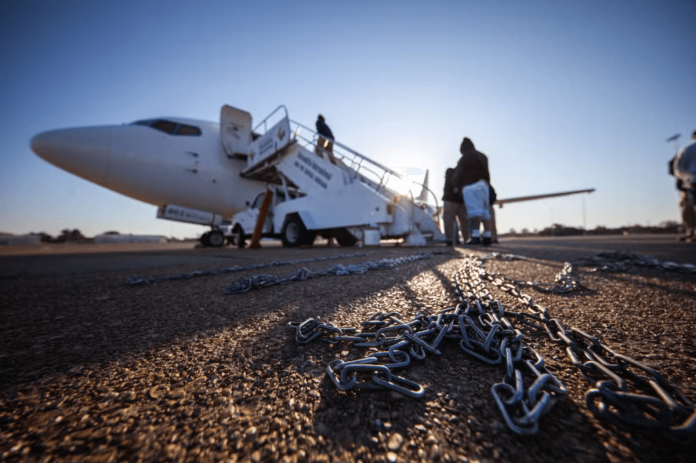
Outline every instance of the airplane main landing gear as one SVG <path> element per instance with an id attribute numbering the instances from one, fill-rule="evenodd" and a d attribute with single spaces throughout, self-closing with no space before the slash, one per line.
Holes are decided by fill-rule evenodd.
<path id="1" fill-rule="evenodd" d="M 236 246 L 241 249 L 245 247 L 246 242 L 244 232 L 240 224 L 236 224 L 233 229 L 232 234 L 230 238 L 230 244 Z"/>
<path id="2" fill-rule="evenodd" d="M 223 233 L 219 230 L 214 230 L 209 233 L 208 240 L 209 246 L 214 247 L 219 247 L 223 246 L 225 242 L 225 238 Z"/>
<path id="3" fill-rule="evenodd" d="M 203 234 L 200 239 L 201 244 L 205 247 L 219 247 L 223 246 L 225 242 L 225 238 L 223 233 L 219 230 L 213 230 Z"/>

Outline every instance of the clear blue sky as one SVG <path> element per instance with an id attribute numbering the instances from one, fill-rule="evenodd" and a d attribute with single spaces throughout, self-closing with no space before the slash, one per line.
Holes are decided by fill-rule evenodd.
<path id="1" fill-rule="evenodd" d="M 293 119 L 310 126 L 322 111 L 338 140 L 391 167 L 429 167 L 433 189 L 441 194 L 445 169 L 457 163 L 460 140 L 467 135 L 490 160 L 492 182 L 501 198 L 592 187 L 598 191 L 586 198 L 587 227 L 653 223 L 678 219 L 677 195 L 666 167 L 675 147 L 664 139 L 681 132 L 683 144 L 696 128 L 696 1 L 654 1 L 604 0 L 566 1 L 333 1 L 329 2 L 37 1 L 0 2 L 0 231 L 19 233 L 41 230 L 56 235 L 63 228 L 80 228 L 87 236 L 114 229 L 122 232 L 193 236 L 205 230 L 155 219 L 156 208 L 119 195 L 53 167 L 30 152 L 29 139 L 38 132 L 64 127 L 121 123 L 158 116 L 178 116 L 217 120 L 223 103 L 244 108 L 258 121 L 280 104 L 286 104 Z M 542 228 L 553 223 L 583 225 L 583 200 L 579 196 L 507 206 L 498 212 L 499 231 Z"/>

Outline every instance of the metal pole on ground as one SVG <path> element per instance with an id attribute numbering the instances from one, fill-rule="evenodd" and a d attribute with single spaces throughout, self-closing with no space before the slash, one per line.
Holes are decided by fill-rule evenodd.
<path id="1" fill-rule="evenodd" d="M 263 247 L 260 244 L 261 234 L 262 236 L 263 225 L 266 219 L 267 213 L 271 203 L 273 192 L 269 189 L 267 189 L 261 206 L 259 212 L 257 220 L 250 245 L 250 249 L 259 249 Z"/>

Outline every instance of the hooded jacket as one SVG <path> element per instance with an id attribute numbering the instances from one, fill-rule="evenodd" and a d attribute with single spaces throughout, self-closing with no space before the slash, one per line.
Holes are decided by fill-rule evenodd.
<path id="1" fill-rule="evenodd" d="M 455 188 L 460 189 L 465 186 L 472 184 L 483 179 L 490 185 L 490 176 L 488 164 L 488 159 L 486 155 L 476 150 L 472 141 L 465 137 L 460 147 L 461 157 L 456 167 L 453 175 L 452 182 Z"/>
<path id="2" fill-rule="evenodd" d="M 328 139 L 333 141 L 334 140 L 334 136 L 331 130 L 323 118 L 318 118 L 315 125 L 316 125 L 317 133 Z"/>

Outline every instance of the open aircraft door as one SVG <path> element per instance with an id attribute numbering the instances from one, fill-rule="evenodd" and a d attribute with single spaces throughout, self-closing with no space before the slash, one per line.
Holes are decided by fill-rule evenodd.
<path id="1" fill-rule="evenodd" d="M 222 145 L 228 157 L 239 157 L 246 158 L 249 154 L 251 140 L 252 122 L 252 117 L 250 113 L 224 104 L 221 110 L 220 123 L 220 132 Z"/>

